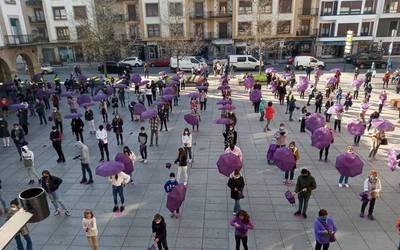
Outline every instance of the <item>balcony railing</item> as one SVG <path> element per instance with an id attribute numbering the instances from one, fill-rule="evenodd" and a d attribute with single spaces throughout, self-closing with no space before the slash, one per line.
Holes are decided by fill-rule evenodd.
<path id="1" fill-rule="evenodd" d="M 337 11 L 325 12 L 322 11 L 321 14 L 321 16 L 333 16 L 337 15 Z"/>
<path id="2" fill-rule="evenodd" d="M 318 32 L 318 29 L 310 29 L 308 30 L 300 30 L 296 31 L 296 36 L 316 36 Z"/>
<path id="3" fill-rule="evenodd" d="M 232 11 L 207 11 L 205 12 L 191 12 L 190 14 L 190 18 L 194 19 L 199 18 L 199 19 L 212 18 L 219 18 L 232 17 Z"/>
<path id="4" fill-rule="evenodd" d="M 45 42 L 49 42 L 48 37 L 39 36 L 35 36 L 30 34 L 26 34 L 24 35 L 8 35 L 4 36 L 5 41 L 6 45 L 16 45 L 27 44 Z"/>
<path id="5" fill-rule="evenodd" d="M 70 36 L 57 36 L 57 40 L 60 41 L 69 41 L 70 40 Z"/>
<path id="6" fill-rule="evenodd" d="M 26 5 L 31 6 L 37 6 L 42 5 L 42 0 L 26 0 Z"/>
<path id="7" fill-rule="evenodd" d="M 372 36 L 372 32 L 362 32 L 361 31 L 360 36 L 364 37 L 367 36 Z"/>
<path id="8" fill-rule="evenodd" d="M 323 37 L 321 38 L 326 37 L 334 37 L 334 35 L 335 37 L 334 32 L 324 33 L 320 32 L 316 34 L 318 34 L 318 37 Z"/>
<path id="9" fill-rule="evenodd" d="M 226 32 L 228 33 L 224 34 L 213 32 L 205 32 L 203 33 L 192 33 L 191 36 L 192 39 L 202 39 L 206 40 L 217 39 L 228 39 L 232 38 L 232 36 L 231 32 Z"/>
<path id="10" fill-rule="evenodd" d="M 28 18 L 30 23 L 44 23 L 46 22 L 44 16 L 43 18 L 33 17 L 29 16 Z"/>
<path id="11" fill-rule="evenodd" d="M 299 8 L 298 11 L 298 16 L 317 16 L 318 14 L 318 8 Z"/>

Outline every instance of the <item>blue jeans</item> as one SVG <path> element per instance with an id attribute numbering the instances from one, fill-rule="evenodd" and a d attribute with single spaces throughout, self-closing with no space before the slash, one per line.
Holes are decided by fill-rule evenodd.
<path id="1" fill-rule="evenodd" d="M 89 164 L 85 163 L 81 163 L 82 176 L 83 176 L 82 180 L 86 180 L 86 172 L 88 172 L 89 178 L 89 180 L 93 180 L 91 169 L 90 170 Z"/>
<path id="2" fill-rule="evenodd" d="M 124 204 L 124 200 L 123 189 L 122 185 L 120 186 L 114 186 L 113 184 L 112 189 L 112 191 L 114 203 L 115 207 L 118 204 L 117 195 L 119 195 L 122 206 Z"/>
<path id="3" fill-rule="evenodd" d="M 308 206 L 308 201 L 310 197 L 303 196 L 305 195 L 301 193 L 298 194 L 299 206 L 298 211 L 301 213 L 306 214 Z"/>
<path id="4" fill-rule="evenodd" d="M 344 184 L 347 184 L 348 182 L 348 178 L 350 177 L 346 176 L 341 175 L 339 179 L 339 183 L 342 184 L 344 180 Z"/>
<path id="5" fill-rule="evenodd" d="M 15 240 L 17 245 L 17 249 L 20 250 L 25 250 L 24 246 L 21 239 L 21 234 L 16 234 L 15 236 Z M 26 250 L 32 250 L 32 241 L 29 234 L 25 234 L 27 235 L 22 235 L 24 238 L 26 242 Z"/>
<path id="6" fill-rule="evenodd" d="M 238 213 L 241 209 L 240 204 L 240 200 L 238 199 L 233 201 L 236 201 L 234 203 L 234 207 L 233 211 L 234 213 Z"/>
<path id="7" fill-rule="evenodd" d="M 56 211 L 57 210 L 58 210 L 60 205 L 63 210 L 67 210 L 67 209 L 64 204 L 59 195 L 58 190 L 52 192 L 48 192 L 48 196 L 53 205 Z"/>

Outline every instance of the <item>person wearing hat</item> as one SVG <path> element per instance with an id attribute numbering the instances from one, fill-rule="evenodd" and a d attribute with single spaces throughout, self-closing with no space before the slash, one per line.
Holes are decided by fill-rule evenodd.
<path id="1" fill-rule="evenodd" d="M 34 184 L 35 181 L 34 181 L 33 177 L 37 177 L 39 184 L 41 179 L 34 166 L 34 153 L 30 150 L 29 149 L 27 145 L 25 145 L 21 147 L 22 153 L 22 157 L 24 166 L 30 179 L 29 183 L 27 184 Z"/>
<path id="2" fill-rule="evenodd" d="M 336 234 L 337 229 L 332 219 L 328 217 L 328 213 L 325 209 L 321 209 L 318 214 L 318 217 L 315 219 L 314 224 L 314 231 L 316 243 L 315 250 L 321 250 L 323 247 L 323 250 L 328 250 L 330 243 L 336 241 L 335 232 Z"/>
<path id="3" fill-rule="evenodd" d="M 16 242 L 17 248 L 18 250 L 22 250 L 27 249 L 25 250 L 31 250 L 33 249 L 32 245 L 32 241 L 30 236 L 29 234 L 29 230 L 26 224 L 22 226 L 20 230 L 15 234 L 14 238 Z M 20 209 L 19 203 L 17 197 L 10 202 L 10 208 L 8 211 L 7 215 L 6 220 L 8 220 L 16 214 Z M 21 239 L 21 235 L 23 236 L 26 242 L 26 248 L 25 248 L 23 243 Z"/>
<path id="4" fill-rule="evenodd" d="M 316 183 L 314 178 L 309 171 L 305 168 L 304 167 L 301 171 L 301 175 L 298 177 L 295 189 L 294 193 L 295 192 L 298 196 L 299 204 L 298 211 L 296 211 L 294 215 L 301 215 L 305 218 L 307 218 L 306 214 L 308 206 L 308 202 L 312 192 L 312 190 L 316 189 Z"/>
<path id="5" fill-rule="evenodd" d="M 57 128 L 58 129 L 63 133 L 63 131 L 62 116 L 57 107 L 53 107 L 53 111 L 51 117 L 53 120 L 54 124 Z"/>
<path id="6" fill-rule="evenodd" d="M 362 203 L 360 217 L 364 218 L 364 213 L 367 206 L 369 202 L 368 217 L 370 220 L 374 220 L 373 212 L 375 204 L 376 199 L 379 198 L 381 190 L 382 190 L 381 182 L 378 176 L 378 174 L 376 170 L 371 170 L 369 176 L 365 179 L 364 184 L 364 192 L 368 194 L 368 199 L 364 200 Z"/>

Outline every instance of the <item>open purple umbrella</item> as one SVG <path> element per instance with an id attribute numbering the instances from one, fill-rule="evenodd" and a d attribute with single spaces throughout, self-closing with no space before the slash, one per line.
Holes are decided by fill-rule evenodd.
<path id="1" fill-rule="evenodd" d="M 90 103 L 82 103 L 84 104 L 80 105 L 82 107 L 86 107 L 93 106 L 96 104 L 92 102 L 88 102 Z"/>
<path id="2" fill-rule="evenodd" d="M 124 164 L 120 162 L 116 161 L 106 161 L 108 162 L 104 162 L 96 167 L 96 174 L 100 176 L 107 177 L 115 175 L 119 173 L 124 170 Z"/>
<path id="3" fill-rule="evenodd" d="M 387 164 L 391 171 L 396 171 L 394 170 L 398 169 L 398 162 L 397 155 L 394 149 L 390 149 L 388 153 L 388 159 L 387 157 L 388 162 Z"/>
<path id="4" fill-rule="evenodd" d="M 271 67 L 267 68 L 266 67 L 265 72 L 266 74 L 271 73 L 269 74 L 276 73 L 277 73 L 277 70 L 275 68 Z"/>
<path id="5" fill-rule="evenodd" d="M 78 95 L 77 102 L 81 107 L 84 103 L 90 103 L 91 101 L 91 97 L 87 95 L 80 95 L 79 97 Z"/>
<path id="6" fill-rule="evenodd" d="M 11 104 L 8 106 L 11 110 L 26 109 L 28 108 L 28 106 L 20 103 L 14 103 L 16 104 Z"/>
<path id="7" fill-rule="evenodd" d="M 63 118 L 68 119 L 73 119 L 77 118 L 82 117 L 82 114 L 80 113 L 72 113 L 65 115 L 65 117 Z"/>
<path id="8" fill-rule="evenodd" d="M 191 92 L 189 95 L 190 98 L 199 98 L 200 96 L 201 95 L 197 92 Z"/>
<path id="9" fill-rule="evenodd" d="M 233 121 L 231 119 L 227 118 L 220 118 L 214 121 L 215 125 L 216 124 L 228 125 L 233 123 Z"/>
<path id="10" fill-rule="evenodd" d="M 173 99 L 175 96 L 176 95 L 164 95 L 160 97 L 164 100 L 165 100 L 169 101 Z"/>
<path id="11" fill-rule="evenodd" d="M 351 119 L 347 125 L 347 130 L 351 135 L 360 136 L 364 134 L 365 129 L 365 125 L 362 121 L 354 119 Z"/>
<path id="12" fill-rule="evenodd" d="M 363 83 L 363 80 L 357 79 L 356 79 L 352 81 L 352 85 L 356 87 L 360 87 Z"/>
<path id="13" fill-rule="evenodd" d="M 272 81 L 270 85 L 269 84 L 269 88 L 270 88 L 272 93 L 275 93 L 276 92 L 278 87 L 278 83 L 276 81 Z"/>
<path id="14" fill-rule="evenodd" d="M 326 86 L 329 87 L 334 86 L 332 85 L 336 84 L 337 79 L 334 77 L 329 77 L 326 82 Z"/>
<path id="15" fill-rule="evenodd" d="M 312 114 L 306 118 L 305 123 L 305 125 L 306 129 L 310 131 L 311 133 L 317 129 L 326 125 L 326 119 L 321 114 L 317 113 L 314 113 Z"/>
<path id="16" fill-rule="evenodd" d="M 220 105 L 224 105 L 232 103 L 231 102 L 231 101 L 223 99 L 224 100 L 219 100 L 216 104 Z"/>
<path id="17" fill-rule="evenodd" d="M 82 82 L 87 82 L 87 77 L 86 76 L 81 74 L 80 76 L 79 74 L 78 81 L 84 83 Z"/>
<path id="18" fill-rule="evenodd" d="M 183 184 L 178 184 L 178 185 L 174 187 L 170 193 L 169 192 L 167 196 L 167 200 L 166 207 L 172 212 L 173 212 L 179 208 L 180 208 L 182 204 L 185 199 L 186 193 L 186 186 Z"/>
<path id="19" fill-rule="evenodd" d="M 260 100 L 262 96 L 262 94 L 260 90 L 256 89 L 255 89 L 251 91 L 250 98 L 251 102 L 255 103 L 259 101 L 260 101 Z"/>
<path id="20" fill-rule="evenodd" d="M 344 176 L 353 177 L 354 177 L 361 174 L 362 173 L 363 165 L 364 165 L 362 161 L 359 157 L 359 156 L 354 153 L 349 152 L 345 152 L 337 156 L 335 166 L 340 174 Z"/>
<path id="21" fill-rule="evenodd" d="M 394 126 L 390 121 L 380 118 L 376 119 L 373 119 L 371 122 L 372 126 L 381 131 L 387 132 L 388 131 L 394 131 L 395 127 Z"/>
<path id="22" fill-rule="evenodd" d="M 145 113 L 146 109 L 144 105 L 140 103 L 136 103 L 133 108 L 134 112 L 137 115 L 141 115 L 144 111 Z"/>
<path id="23" fill-rule="evenodd" d="M 283 171 L 289 171 L 293 169 L 295 165 L 295 160 L 293 152 L 289 148 L 285 147 L 279 147 L 281 148 L 277 148 L 273 155 L 273 160 L 274 162 L 277 166 L 279 168 Z"/>
<path id="24" fill-rule="evenodd" d="M 93 98 L 94 101 L 102 101 L 107 98 L 107 96 L 103 91 L 99 91 Z"/>
<path id="25" fill-rule="evenodd" d="M 321 69 L 317 67 L 314 69 L 314 74 L 318 76 L 319 78 L 322 74 L 323 76 L 323 73 Z"/>
<path id="26" fill-rule="evenodd" d="M 253 87 L 255 84 L 255 80 L 251 77 L 247 77 L 244 82 L 244 86 L 247 88 L 253 88 Z"/>
<path id="27" fill-rule="evenodd" d="M 309 83 L 308 78 L 306 82 L 306 80 L 300 80 L 296 86 L 297 91 L 300 92 L 304 92 L 309 87 Z"/>
<path id="28" fill-rule="evenodd" d="M 134 164 L 130 158 L 126 155 L 123 153 L 118 153 L 115 157 L 115 159 L 114 160 L 123 164 L 124 166 L 123 172 L 129 175 L 134 171 Z"/>
<path id="29" fill-rule="evenodd" d="M 236 155 L 232 153 L 225 153 L 221 155 L 220 156 L 217 162 L 217 166 L 220 173 L 228 177 L 229 177 L 232 172 L 234 172 L 234 170 L 240 170 L 242 167 L 242 163 L 239 157 L 239 156 Z"/>
<path id="30" fill-rule="evenodd" d="M 109 85 L 107 85 L 106 90 L 105 94 L 106 93 L 109 97 L 110 96 L 114 93 L 114 89 L 113 86 Z"/>
<path id="31" fill-rule="evenodd" d="M 159 106 L 167 104 L 167 102 L 163 100 L 158 100 L 154 102 L 156 103 L 155 104 Z"/>
<path id="32" fill-rule="evenodd" d="M 217 89 L 220 90 L 230 89 L 230 86 L 228 85 L 220 85 L 220 87 L 219 85 Z"/>
<path id="33" fill-rule="evenodd" d="M 186 114 L 185 116 L 184 114 L 184 119 L 188 124 L 193 125 L 197 125 L 199 122 L 198 116 L 191 114 Z"/>
<path id="34" fill-rule="evenodd" d="M 149 109 L 150 110 L 147 110 L 143 112 L 140 114 L 141 118 L 146 119 L 150 119 L 157 116 L 158 115 L 157 111 Z"/>
<path id="35" fill-rule="evenodd" d="M 41 81 L 42 75 L 41 73 L 37 73 L 33 75 L 32 79 L 34 82 L 38 82 Z"/>
<path id="36" fill-rule="evenodd" d="M 333 137 L 332 133 L 330 129 L 325 127 L 323 127 L 316 129 L 311 136 L 312 146 L 317 148 L 320 149 L 326 148 L 328 146 L 333 142 Z"/>
<path id="37" fill-rule="evenodd" d="M 176 93 L 175 89 L 171 87 L 166 87 L 162 92 L 163 95 L 175 95 Z"/>
<path id="38" fill-rule="evenodd" d="M 63 97 L 70 97 L 75 95 L 75 91 L 67 91 L 65 92 L 64 92 L 60 95 Z"/>
<path id="39" fill-rule="evenodd" d="M 223 105 L 223 106 L 218 108 L 218 110 L 225 111 L 230 111 L 236 109 L 236 107 L 230 104 L 225 104 L 227 105 Z"/>
<path id="40" fill-rule="evenodd" d="M 270 144 L 268 148 L 267 149 L 266 157 L 269 162 L 273 161 L 274 159 L 274 154 L 277 148 L 277 145 L 275 144 Z"/>
<path id="41" fill-rule="evenodd" d="M 173 76 L 172 75 L 171 80 L 178 82 L 180 81 L 180 76 L 178 76 L 177 74 Z"/>
<path id="42" fill-rule="evenodd" d="M 340 73 L 342 71 L 341 68 L 333 68 L 329 71 L 335 73 L 339 71 Z"/>
<path id="43" fill-rule="evenodd" d="M 127 85 L 123 84 L 124 83 L 121 83 L 113 85 L 114 88 L 117 88 L 122 89 L 127 88 Z"/>
<path id="44" fill-rule="evenodd" d="M 368 110 L 369 107 L 369 103 L 368 102 L 364 102 L 360 105 L 361 109 L 366 110 Z"/>
<path id="45" fill-rule="evenodd" d="M 338 113 L 343 111 L 344 107 L 342 104 L 337 103 L 335 104 L 328 109 L 327 112 L 329 114 L 333 114 Z"/>
<path id="46" fill-rule="evenodd" d="M 140 75 L 136 73 L 132 75 L 131 80 L 133 83 L 138 84 L 142 81 L 140 80 L 142 80 Z"/>

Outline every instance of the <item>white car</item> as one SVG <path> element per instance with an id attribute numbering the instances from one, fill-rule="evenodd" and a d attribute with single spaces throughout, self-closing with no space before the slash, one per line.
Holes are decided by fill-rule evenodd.
<path id="1" fill-rule="evenodd" d="M 44 74 L 51 74 L 55 73 L 54 70 L 54 68 L 52 66 L 48 65 L 41 65 L 41 73 Z"/>
<path id="2" fill-rule="evenodd" d="M 194 56 L 185 56 L 179 58 L 179 69 L 183 71 L 191 71 L 193 67 L 195 67 L 200 66 L 205 64 L 200 61 Z M 178 66 L 177 59 L 177 58 L 178 57 L 174 56 L 170 58 L 170 69 L 174 72 Z"/>
<path id="3" fill-rule="evenodd" d="M 324 70 L 325 66 L 325 63 L 311 56 L 296 56 L 293 63 L 296 69 L 301 70 L 302 70 L 307 67 L 313 67 L 311 68 L 318 67 Z"/>
<path id="4" fill-rule="evenodd" d="M 134 67 L 138 67 L 143 66 L 143 61 L 137 57 L 128 57 L 124 59 L 119 62 L 119 63 L 123 63 L 128 64 Z"/>
<path id="5" fill-rule="evenodd" d="M 234 70 L 253 70 L 258 71 L 260 66 L 260 63 L 257 59 L 250 55 L 229 55 L 229 62 L 232 66 Z M 261 62 L 261 67 L 263 67 L 263 65 Z"/>

